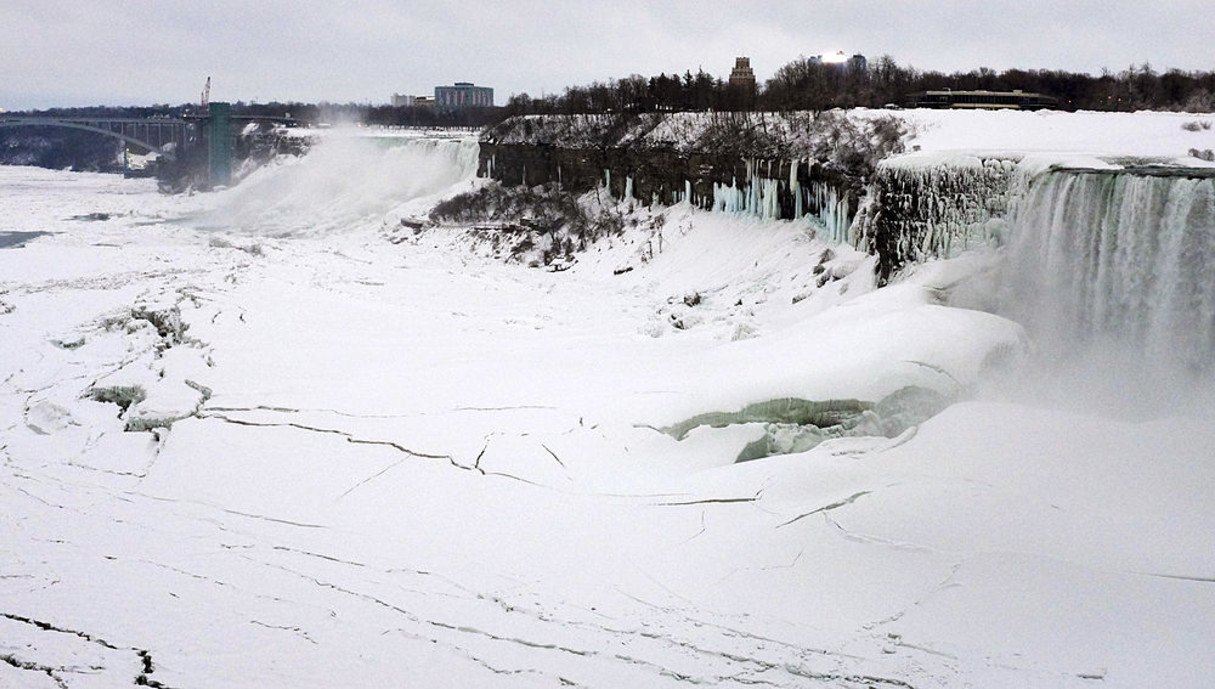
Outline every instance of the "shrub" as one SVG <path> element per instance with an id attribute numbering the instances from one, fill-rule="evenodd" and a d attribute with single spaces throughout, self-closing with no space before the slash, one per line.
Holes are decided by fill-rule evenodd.
<path id="1" fill-rule="evenodd" d="M 570 256 L 575 246 L 584 249 L 588 244 L 604 237 L 621 235 L 626 220 L 614 207 L 580 202 L 576 197 L 552 187 L 508 187 L 492 182 L 476 190 L 454 196 L 436 205 L 430 213 L 432 222 L 471 226 L 490 231 L 493 235 L 508 234 L 519 239 L 511 252 L 515 259 L 539 246 L 550 246 L 544 257 L 546 263 L 561 255 Z"/>

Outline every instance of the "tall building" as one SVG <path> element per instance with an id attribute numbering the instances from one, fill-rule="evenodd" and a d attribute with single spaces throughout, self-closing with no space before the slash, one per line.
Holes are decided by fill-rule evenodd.
<path id="1" fill-rule="evenodd" d="M 391 100 L 392 107 L 409 107 L 414 106 L 416 100 L 415 96 L 393 93 Z"/>
<path id="2" fill-rule="evenodd" d="M 842 50 L 834 54 L 813 56 L 808 59 L 811 64 L 815 64 L 832 66 L 838 69 L 850 72 L 863 73 L 867 71 L 867 60 L 864 55 L 858 53 L 848 57 Z"/>
<path id="3" fill-rule="evenodd" d="M 739 87 L 747 89 L 755 89 L 756 85 L 756 81 L 754 73 L 750 65 L 750 61 L 748 57 L 737 57 L 735 65 L 729 77 L 728 83 L 732 87 Z"/>
<path id="4" fill-rule="evenodd" d="M 457 82 L 452 86 L 436 86 L 434 90 L 434 100 L 436 108 L 445 109 L 457 109 L 469 107 L 492 107 L 494 104 L 493 89 L 489 87 L 479 87 L 469 82 Z"/>

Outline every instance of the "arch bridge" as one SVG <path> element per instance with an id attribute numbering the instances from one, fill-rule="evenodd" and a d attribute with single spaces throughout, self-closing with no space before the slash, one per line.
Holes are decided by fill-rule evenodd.
<path id="1" fill-rule="evenodd" d="M 161 117 L 139 118 L 98 118 L 42 116 L 10 116 L 0 118 L 0 127 L 59 127 L 88 131 L 116 138 L 145 150 L 158 153 L 168 160 L 176 160 L 178 151 L 192 146 L 199 142 L 202 135 L 203 119 L 192 119 Z"/>
<path id="2" fill-rule="evenodd" d="M 42 115 L 0 115 L 0 127 L 60 127 L 87 131 L 116 138 L 124 142 L 158 154 L 168 161 L 176 161 L 187 151 L 199 146 L 205 147 L 210 185 L 226 185 L 230 181 L 232 165 L 231 161 L 234 139 L 234 128 L 254 121 L 293 125 L 297 122 L 289 117 L 231 115 L 230 104 L 223 102 L 210 102 L 207 115 L 179 117 L 154 116 L 146 118 L 109 118 Z"/>

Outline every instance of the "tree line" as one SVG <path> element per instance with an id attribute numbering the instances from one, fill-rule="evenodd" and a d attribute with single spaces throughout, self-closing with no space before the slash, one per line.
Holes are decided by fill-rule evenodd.
<path id="1" fill-rule="evenodd" d="M 278 115 L 289 113 L 303 124 L 346 121 L 389 126 L 436 127 L 485 127 L 511 116 L 533 114 L 587 114 L 678 111 L 819 111 L 835 108 L 903 106 L 911 93 L 932 90 L 1025 91 L 1055 97 L 1060 109 L 1121 111 L 1158 110 L 1215 112 L 1215 71 L 1154 70 L 1150 64 L 1132 65 L 1117 73 L 1107 69 L 1098 75 L 1060 70 L 1012 68 L 1000 72 L 984 67 L 965 72 L 924 71 L 900 64 L 885 54 L 861 69 L 800 57 L 778 68 L 772 78 L 751 87 L 736 85 L 700 70 L 646 77 L 638 74 L 591 84 L 566 87 L 561 93 L 533 97 L 526 93 L 514 94 L 503 107 L 442 110 L 427 106 L 394 107 L 387 105 L 318 103 L 233 104 L 233 114 Z"/>
<path id="2" fill-rule="evenodd" d="M 899 65 L 892 57 L 883 55 L 862 69 L 800 57 L 778 68 L 772 78 L 750 90 L 704 72 L 646 77 L 638 75 L 566 88 L 563 93 L 534 98 L 525 93 L 512 95 L 504 109 L 506 115 L 676 111 L 825 110 L 834 108 L 902 106 L 910 93 L 931 90 L 973 90 L 1037 92 L 1058 99 L 1059 109 L 1130 111 L 1143 109 L 1209 112 L 1215 109 L 1215 72 L 1189 72 L 1173 69 L 1158 73 L 1149 64 L 1133 65 L 1118 73 L 1104 69 L 1100 75 L 1054 70 L 1007 69 L 1001 72 L 986 68 L 948 74 Z"/>

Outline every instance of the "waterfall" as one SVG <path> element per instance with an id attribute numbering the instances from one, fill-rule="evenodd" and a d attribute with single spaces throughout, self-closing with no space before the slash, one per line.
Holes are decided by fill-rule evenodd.
<path id="1" fill-rule="evenodd" d="M 1112 348 L 1124 354 L 1117 360 L 1141 370 L 1174 372 L 1188 379 L 1208 380 L 1215 369 L 1215 177 L 1192 170 L 1058 171 L 1033 177 L 1011 209 L 1011 227 L 1001 299 L 1007 314 L 1024 324 L 1047 356 L 1083 357 Z"/>
<path id="2" fill-rule="evenodd" d="M 387 212 L 409 200 L 422 199 L 467 183 L 476 176 L 480 147 L 475 139 L 442 139 L 418 137 L 343 135 L 335 133 L 316 145 L 307 155 L 265 166 L 252 174 L 239 185 L 222 193 L 217 209 L 201 220 L 207 226 L 259 234 L 282 236 L 306 236 L 342 231 L 357 227 L 378 226 Z"/>

